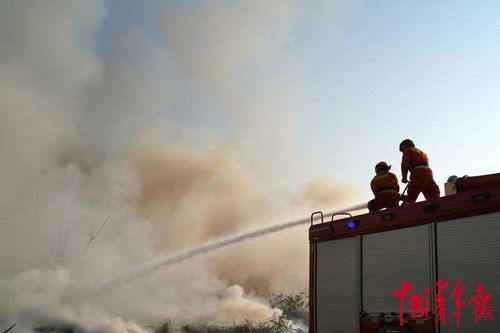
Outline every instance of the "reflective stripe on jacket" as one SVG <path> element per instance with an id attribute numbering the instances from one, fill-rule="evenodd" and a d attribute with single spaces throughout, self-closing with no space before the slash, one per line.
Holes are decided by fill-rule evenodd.
<path id="1" fill-rule="evenodd" d="M 414 166 L 413 167 L 412 169 L 424 168 L 428 168 L 430 167 L 426 164 L 423 164 Z"/>
<path id="2" fill-rule="evenodd" d="M 395 190 L 397 189 L 385 189 L 381 190 L 374 194 L 389 193 L 397 193 L 399 192 Z"/>
<path id="3" fill-rule="evenodd" d="M 399 193 L 399 188 L 398 181 L 396 175 L 390 172 L 388 172 L 383 174 L 375 176 L 372 180 L 370 185 L 373 193 L 375 195 L 379 193 Z"/>
<path id="4" fill-rule="evenodd" d="M 413 147 L 411 147 L 404 150 L 402 160 L 401 167 L 403 176 L 407 172 L 417 168 L 429 168 L 428 158 L 426 154 L 422 151 Z"/>

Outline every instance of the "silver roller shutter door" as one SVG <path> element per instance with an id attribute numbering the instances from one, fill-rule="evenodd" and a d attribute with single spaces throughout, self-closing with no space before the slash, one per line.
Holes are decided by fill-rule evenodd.
<path id="1" fill-rule="evenodd" d="M 399 301 L 392 297 L 394 290 L 400 289 L 402 281 L 415 284 L 410 293 L 421 291 L 424 287 L 431 287 L 430 228 L 429 224 L 367 235 L 362 237 L 362 285 L 363 311 L 370 313 L 389 312 L 399 312 Z M 410 312 L 410 303 L 408 300 L 405 304 L 405 312 Z"/>
<path id="2" fill-rule="evenodd" d="M 500 282 L 500 213 L 482 215 L 436 223 L 437 239 L 438 278 L 444 281 L 449 281 L 449 285 L 444 291 L 447 309 L 447 326 L 441 326 L 441 333 L 453 333 L 457 332 L 476 333 L 493 333 L 500 332 Z M 458 329 L 455 325 L 455 320 L 449 317 L 454 312 L 453 301 L 450 296 L 455 283 L 460 280 L 468 286 L 463 293 L 463 300 L 468 301 L 473 297 L 478 283 L 482 283 L 486 294 L 492 294 L 489 304 L 493 310 L 494 320 L 480 320 L 478 324 L 474 325 L 473 305 L 463 307 L 461 314 L 461 324 Z"/>
<path id="3" fill-rule="evenodd" d="M 356 237 L 349 238 L 317 243 L 316 276 L 316 315 L 317 333 L 353 333 L 358 331 L 357 286 L 357 246 Z"/>

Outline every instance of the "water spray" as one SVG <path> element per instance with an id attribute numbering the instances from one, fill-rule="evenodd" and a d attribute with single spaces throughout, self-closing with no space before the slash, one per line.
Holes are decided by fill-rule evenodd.
<path id="1" fill-rule="evenodd" d="M 305 218 L 271 226 L 252 231 L 248 231 L 237 235 L 212 241 L 193 249 L 182 252 L 177 254 L 171 255 L 160 261 L 138 269 L 122 277 L 109 281 L 101 286 L 102 290 L 115 287 L 120 285 L 126 283 L 146 277 L 158 270 L 169 266 L 174 265 L 193 257 L 210 252 L 214 251 L 223 247 L 238 243 L 254 238 L 260 237 L 269 234 L 274 233 L 303 224 L 310 223 L 311 218 Z M 345 208 L 341 210 L 331 212 L 323 215 L 326 218 L 339 213 L 349 211 L 354 211 L 366 208 L 366 203 L 361 204 Z M 313 216 L 313 220 L 317 219 Z"/>

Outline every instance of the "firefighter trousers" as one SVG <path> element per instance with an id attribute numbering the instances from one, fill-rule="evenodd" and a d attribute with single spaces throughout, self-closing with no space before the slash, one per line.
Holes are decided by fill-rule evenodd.
<path id="1" fill-rule="evenodd" d="M 371 211 L 376 211 L 380 210 L 384 208 L 388 208 L 395 207 L 399 206 L 400 195 L 396 192 L 392 193 L 379 193 L 375 195 L 375 199 L 372 200 L 368 202 L 367 208 Z"/>
<path id="2" fill-rule="evenodd" d="M 410 179 L 410 183 L 408 187 L 408 195 L 404 203 L 413 203 L 416 201 L 419 194 L 422 192 L 426 200 L 440 197 L 440 191 L 438 186 L 434 180 L 432 170 L 428 168 L 417 168 L 412 171 Z"/>

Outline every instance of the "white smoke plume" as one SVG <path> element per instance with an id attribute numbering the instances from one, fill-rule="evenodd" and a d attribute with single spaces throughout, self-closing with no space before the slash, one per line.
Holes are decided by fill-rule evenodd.
<path id="1" fill-rule="evenodd" d="M 278 291 L 304 286 L 307 278 L 307 229 L 298 228 L 230 247 L 168 267 L 131 284 L 83 300 L 81 295 L 150 263 L 216 239 L 309 212 L 314 200 L 310 187 L 299 188 L 314 165 L 304 166 L 304 155 L 294 133 L 299 110 L 307 99 L 307 89 L 296 79 L 302 71 L 296 60 L 283 50 L 299 20 L 298 3 L 278 1 L 173 1 L 166 4 L 55 0 L 50 2 L 5 0 L 0 3 L 0 247 L 0 330 L 17 322 L 15 332 L 30 332 L 38 326 L 72 327 L 91 332 L 147 332 L 147 327 L 169 319 L 178 326 L 190 322 L 212 323 L 246 319 L 259 321 L 279 312 L 252 291 Z M 340 206 L 353 198 L 340 195 L 330 191 Z M 99 38 L 101 31 L 112 31 L 106 38 Z"/>

